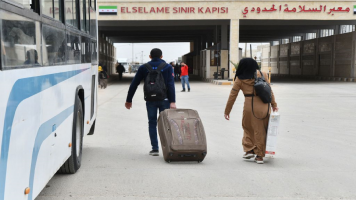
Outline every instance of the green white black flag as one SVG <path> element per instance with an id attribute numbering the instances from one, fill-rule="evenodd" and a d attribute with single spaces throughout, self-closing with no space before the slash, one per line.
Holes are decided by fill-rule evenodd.
<path id="1" fill-rule="evenodd" d="M 117 6 L 99 6 L 99 15 L 117 15 Z"/>

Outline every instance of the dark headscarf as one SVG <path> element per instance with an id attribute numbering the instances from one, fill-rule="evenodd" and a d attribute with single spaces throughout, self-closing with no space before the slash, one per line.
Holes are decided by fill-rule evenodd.
<path id="1" fill-rule="evenodd" d="M 254 59 L 250 58 L 244 58 L 240 60 L 237 71 L 236 72 L 236 76 L 241 80 L 247 79 L 251 79 L 254 78 L 254 74 L 259 68 L 258 64 L 257 63 Z"/>

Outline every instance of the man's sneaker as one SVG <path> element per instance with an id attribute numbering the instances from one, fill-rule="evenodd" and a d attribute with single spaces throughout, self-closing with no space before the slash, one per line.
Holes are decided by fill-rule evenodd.
<path id="1" fill-rule="evenodd" d="M 149 155 L 155 156 L 159 156 L 159 151 L 157 150 L 153 150 L 149 152 Z"/>
<path id="2" fill-rule="evenodd" d="M 255 155 L 253 151 L 249 151 L 245 153 L 243 157 L 245 159 L 250 159 L 254 157 L 255 157 Z"/>
<path id="3" fill-rule="evenodd" d="M 185 92 L 185 89 L 184 89 L 180 92 Z"/>
<path id="4" fill-rule="evenodd" d="M 188 92 L 190 92 L 190 89 L 188 89 Z"/>
<path id="5" fill-rule="evenodd" d="M 257 164 L 264 164 L 263 157 L 259 156 L 256 156 L 255 161 Z"/>

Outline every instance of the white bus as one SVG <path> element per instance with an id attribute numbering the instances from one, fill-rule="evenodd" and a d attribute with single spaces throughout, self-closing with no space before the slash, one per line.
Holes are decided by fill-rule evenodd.
<path id="1" fill-rule="evenodd" d="M 0 0 L 0 125 L 0 200 L 34 200 L 55 173 L 74 173 L 81 167 L 83 136 L 94 133 L 96 116 L 97 76 L 98 71 L 97 62 L 97 16 L 95 0 Z"/>

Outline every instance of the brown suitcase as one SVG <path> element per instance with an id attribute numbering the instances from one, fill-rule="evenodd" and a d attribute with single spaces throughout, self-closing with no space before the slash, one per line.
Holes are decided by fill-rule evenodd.
<path id="1" fill-rule="evenodd" d="M 205 133 L 203 125 L 197 111 L 189 109 L 167 109 L 160 113 L 158 121 L 158 130 L 159 134 L 164 158 L 166 162 L 177 161 L 195 161 L 202 162 L 207 154 L 207 146 Z"/>

